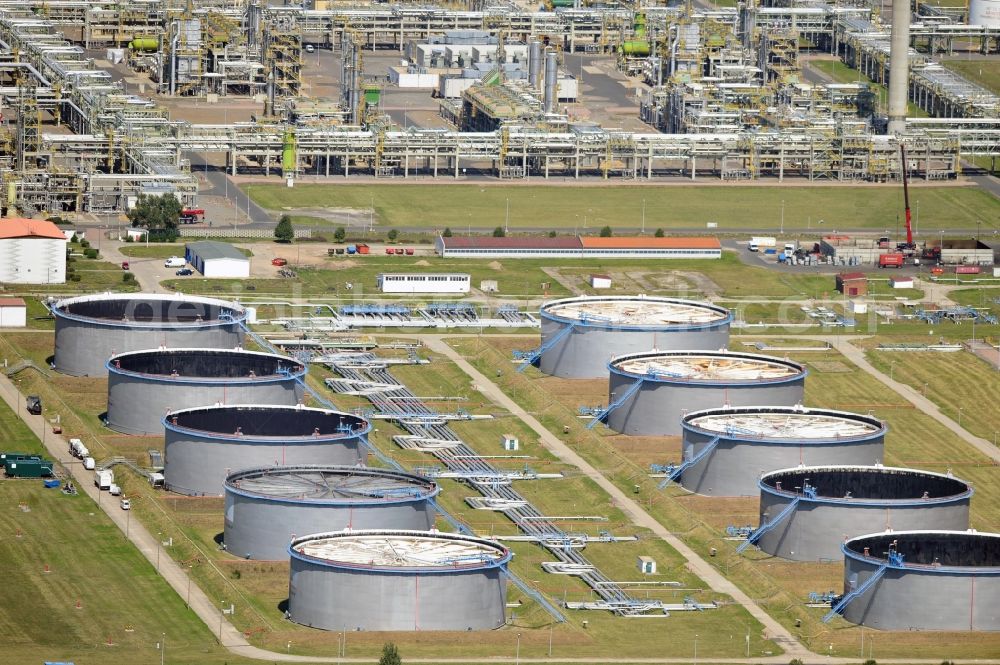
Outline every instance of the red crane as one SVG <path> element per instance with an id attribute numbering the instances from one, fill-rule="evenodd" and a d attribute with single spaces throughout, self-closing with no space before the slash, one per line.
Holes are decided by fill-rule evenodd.
<path id="1" fill-rule="evenodd" d="M 911 212 L 908 194 L 907 163 L 904 143 L 900 144 L 902 179 L 904 196 L 905 216 L 906 243 L 897 243 L 897 250 L 915 250 L 916 248 L 913 238 L 911 219 Z"/>

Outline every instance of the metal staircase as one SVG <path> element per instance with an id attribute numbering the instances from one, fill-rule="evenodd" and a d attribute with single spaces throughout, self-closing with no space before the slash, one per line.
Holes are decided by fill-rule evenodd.
<path id="1" fill-rule="evenodd" d="M 622 405 L 636 393 L 644 382 L 644 379 L 640 378 L 633 383 L 626 391 L 605 408 L 597 412 L 592 420 L 586 425 L 587 429 L 593 429 L 599 422 L 603 422 L 610 413 Z"/>
<path id="2" fill-rule="evenodd" d="M 823 623 L 827 623 L 842 612 L 849 604 L 877 584 L 892 563 L 890 555 L 890 561 L 883 564 L 872 573 L 860 586 L 843 596 L 822 619 Z"/>
<path id="3" fill-rule="evenodd" d="M 658 490 L 663 490 L 673 481 L 680 477 L 685 471 L 698 463 L 713 451 L 720 441 L 720 437 L 716 436 L 711 439 L 695 456 L 688 460 L 677 466 L 668 465 L 665 470 L 668 476 L 658 485 Z"/>
<path id="4" fill-rule="evenodd" d="M 736 553 L 741 553 L 747 549 L 750 545 L 754 544 L 764 535 L 774 528 L 792 513 L 797 506 L 801 498 L 797 496 L 794 500 L 787 505 L 771 520 L 762 525 L 748 536 L 746 540 L 737 547 Z"/>
<path id="5" fill-rule="evenodd" d="M 552 348 L 570 334 L 576 328 L 577 322 L 564 327 L 554 335 L 534 350 L 528 351 L 515 351 L 514 358 L 522 361 L 517 371 L 522 372 L 529 366 L 534 364 L 541 355 Z"/>

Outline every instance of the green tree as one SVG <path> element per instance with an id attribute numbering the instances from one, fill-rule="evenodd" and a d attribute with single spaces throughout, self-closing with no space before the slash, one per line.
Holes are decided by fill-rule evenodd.
<path id="1" fill-rule="evenodd" d="M 387 234 L 387 237 L 390 242 L 395 242 L 399 235 L 398 230 L 394 229 L 390 229 Z"/>
<path id="2" fill-rule="evenodd" d="M 172 231 L 176 231 L 182 207 L 177 198 L 172 194 L 167 194 L 160 196 L 154 196 L 140 195 L 135 206 L 126 214 L 132 226 L 143 227 L 150 229 L 164 229 Z"/>
<path id="3" fill-rule="evenodd" d="M 292 224 L 291 217 L 287 214 L 281 216 L 275 229 L 274 234 L 277 241 L 283 243 L 290 243 L 294 237 L 294 230 Z"/>
<path id="4" fill-rule="evenodd" d="M 492 231 L 492 236 L 497 238 L 501 238 L 506 236 L 506 232 L 505 232 L 503 227 L 498 226 Z"/>
<path id="5" fill-rule="evenodd" d="M 379 665 L 403 665 L 397 648 L 393 643 L 389 642 L 384 644 L 381 656 L 379 661 Z"/>
<path id="6" fill-rule="evenodd" d="M 446 227 L 443 231 L 442 233 L 442 237 L 449 238 L 453 236 L 452 229 L 451 231 L 450 227 Z"/>
<path id="7" fill-rule="evenodd" d="M 613 232 L 610 226 L 604 226 L 600 231 L 600 237 L 612 237 Z"/>
<path id="8" fill-rule="evenodd" d="M 548 234 L 549 239 L 550 238 L 554 238 L 557 237 L 557 232 L 554 230 L 550 230 Z"/>
<path id="9" fill-rule="evenodd" d="M 661 228 L 657 228 L 654 234 L 655 237 L 660 238 L 664 237 L 665 234 L 663 229 Z"/>
<path id="10" fill-rule="evenodd" d="M 334 238 L 335 242 L 339 243 L 343 243 L 346 237 L 346 231 L 344 227 L 336 227 L 334 234 Z"/>

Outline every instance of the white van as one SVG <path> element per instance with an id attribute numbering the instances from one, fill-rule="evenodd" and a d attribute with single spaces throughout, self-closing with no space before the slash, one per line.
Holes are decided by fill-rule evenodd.
<path id="1" fill-rule="evenodd" d="M 173 256 L 165 260 L 164 267 L 171 268 L 178 268 L 186 266 L 187 262 L 185 258 L 181 257 Z"/>
<path id="2" fill-rule="evenodd" d="M 95 461 L 93 457 L 85 457 L 83 460 L 84 469 L 89 470 L 95 470 Z"/>

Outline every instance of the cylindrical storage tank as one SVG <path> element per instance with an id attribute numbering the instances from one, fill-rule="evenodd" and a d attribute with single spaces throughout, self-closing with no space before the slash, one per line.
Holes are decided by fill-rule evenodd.
<path id="1" fill-rule="evenodd" d="M 602 378 L 608 375 L 607 364 L 613 357 L 653 349 L 673 350 L 690 349 L 718 350 L 727 347 L 732 316 L 727 309 L 710 304 L 671 298 L 633 296 L 570 297 L 546 303 L 541 307 L 541 354 L 538 361 L 539 369 L 544 373 L 563 378 Z"/>
<path id="2" fill-rule="evenodd" d="M 760 480 L 760 526 L 774 521 L 774 527 L 762 534 L 755 544 L 764 552 L 787 559 L 798 561 L 836 560 L 842 556 L 842 544 L 851 536 L 885 530 L 933 529 L 944 530 L 966 530 L 969 526 L 969 504 L 973 491 L 969 484 L 952 476 L 911 469 L 876 466 L 814 466 L 780 470 L 765 474 Z"/>
<path id="3" fill-rule="evenodd" d="M 242 322 L 246 319 L 246 311 L 239 304 L 208 298 L 170 294 L 122 294 L 106 293 L 65 299 L 54 304 L 51 309 L 55 319 L 55 340 L 54 367 L 59 372 L 75 376 L 105 376 L 107 372 L 106 362 L 113 354 L 163 347 L 205 348 L 233 348 L 241 346 L 243 338 Z"/>
<path id="4" fill-rule="evenodd" d="M 193 408 L 170 412 L 163 420 L 165 431 L 165 485 L 169 490 L 188 495 L 222 495 L 226 476 L 237 470 L 263 466 L 304 464 L 349 465 L 363 464 L 366 458 L 364 438 L 371 428 L 368 420 L 346 413 L 300 406 L 254 405 L 225 405 Z"/>
<path id="5" fill-rule="evenodd" d="M 432 498 L 440 492 L 436 483 L 420 476 L 397 471 L 364 467 L 297 465 L 249 469 L 232 473 L 225 481 L 225 543 L 227 551 L 240 557 L 274 560 L 287 558 L 288 545 L 295 537 L 310 533 L 356 529 L 428 530 L 434 527 L 436 512 Z"/>
<path id="6" fill-rule="evenodd" d="M 607 424 L 612 430 L 629 435 L 677 435 L 682 433 L 681 423 L 684 416 L 692 411 L 729 406 L 793 406 L 802 403 L 804 396 L 804 382 L 807 372 L 804 366 L 790 360 L 755 354 L 723 351 L 712 352 L 700 351 L 650 351 L 616 357 L 609 364 L 609 404 L 618 404 L 607 416 Z"/>
<path id="7" fill-rule="evenodd" d="M 945 531 L 922 530 L 878 533 L 859 536 L 844 543 L 842 550 L 845 557 L 844 594 L 861 588 L 878 570 L 883 570 L 882 576 L 846 605 L 842 612 L 845 619 L 853 623 L 885 630 L 999 631 L 1000 624 L 1000 534 L 970 531 Z"/>
<path id="8" fill-rule="evenodd" d="M 375 631 L 482 630 L 498 628 L 505 624 L 506 586 L 504 570 L 512 555 L 504 546 L 490 540 L 434 531 L 344 531 L 309 535 L 293 540 L 288 550 L 291 557 L 288 611 L 293 622 L 327 630 L 362 630 Z"/>
<path id="9" fill-rule="evenodd" d="M 165 412 L 193 407 L 227 403 L 248 404 L 296 405 L 301 401 L 304 389 L 302 382 L 307 370 L 303 363 L 285 356 L 234 349 L 155 349 L 118 354 L 108 361 L 108 400 L 107 423 L 110 428 L 121 433 L 142 435 L 162 433 Z"/>
<path id="10" fill-rule="evenodd" d="M 1000 28 L 1000 0 L 969 0 L 969 17 L 968 24 L 977 26 L 981 26 L 995 29 Z"/>
<path id="11" fill-rule="evenodd" d="M 711 445 L 712 449 L 694 464 L 682 472 L 679 482 L 690 491 L 709 496 L 741 496 L 758 495 L 758 478 L 769 471 L 801 465 L 865 465 L 878 463 L 883 459 L 886 425 L 874 417 L 842 411 L 797 407 L 769 407 L 752 406 L 702 410 L 688 414 L 682 420 L 682 447 L 684 460 L 694 459 Z"/>

